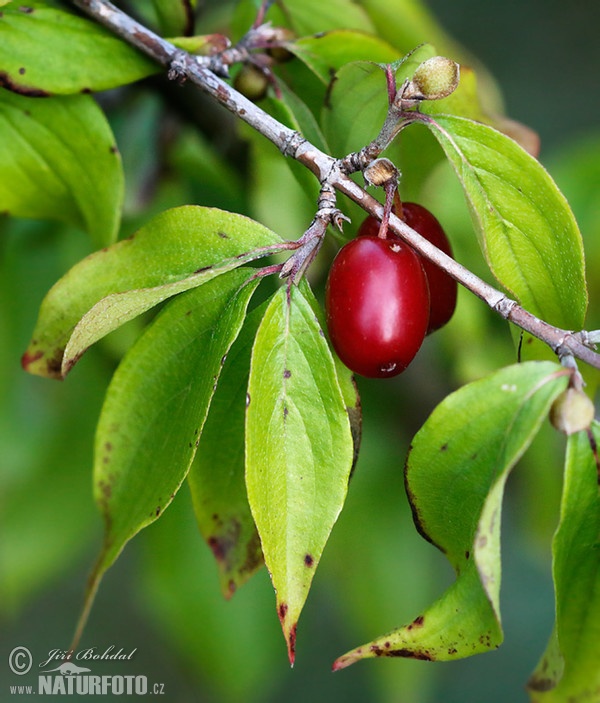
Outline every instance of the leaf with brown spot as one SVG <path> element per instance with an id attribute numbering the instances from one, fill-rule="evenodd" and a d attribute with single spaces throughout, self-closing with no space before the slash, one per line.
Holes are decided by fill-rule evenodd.
<path id="1" fill-rule="evenodd" d="M 213 394 L 213 376 L 220 373 L 222 356 L 228 352 L 241 327 L 249 300 L 258 283 L 251 270 L 238 269 L 220 277 L 202 287 L 181 295 L 166 306 L 127 354 L 116 371 L 108 390 L 97 428 L 94 476 L 96 500 L 105 520 L 104 545 L 93 574 L 87 600 L 88 606 L 101 576 L 112 564 L 128 540 L 162 514 L 185 479 L 196 449 L 195 443 L 190 447 L 189 439 L 204 423 Z"/>
<path id="2" fill-rule="evenodd" d="M 22 3 L 14 2 L 4 7 L 0 19 L 0 65 L 5 76 L 4 86 L 23 94 L 32 95 L 34 91 L 50 94 L 76 94 L 85 90 L 100 91 L 131 83 L 159 71 L 160 67 L 134 48 L 94 21 L 69 10 L 68 5 L 50 0 L 29 0 L 27 5 L 32 12 L 22 12 Z M 50 50 L 52 60 L 47 59 Z"/>
<path id="3" fill-rule="evenodd" d="M 162 212 L 147 223 L 132 237 L 88 256 L 77 264 L 54 285 L 43 301 L 30 345 L 26 352 L 29 372 L 52 377 L 64 377 L 88 347 L 123 324 L 171 297 L 204 284 L 215 277 L 262 256 L 269 250 L 285 246 L 277 235 L 260 224 L 246 217 L 213 208 L 194 206 L 184 206 Z M 226 240 L 218 235 L 224 229 L 230 233 Z M 50 369 L 48 359 L 60 361 Z M 202 273 L 195 273 L 201 265 Z"/>
<path id="4" fill-rule="evenodd" d="M 417 656 L 426 652 L 429 659 L 446 660 L 466 657 L 499 646 L 503 636 L 499 610 L 500 565 L 500 510 L 505 483 L 509 473 L 535 436 L 553 401 L 564 389 L 568 380 L 561 367 L 550 362 L 530 362 L 505 368 L 450 395 L 437 407 L 413 440 L 405 471 L 406 487 L 417 525 L 422 534 L 445 554 L 457 573 L 457 579 L 444 594 L 413 622 L 344 655 L 335 662 L 334 669 L 343 668 L 363 658 L 374 656 L 371 646 L 381 651 L 381 656 Z M 384 642 L 390 642 L 390 649 L 384 649 Z"/>
<path id="5" fill-rule="evenodd" d="M 273 582 L 279 615 L 287 644 L 290 663 L 294 661 L 297 623 L 330 532 L 344 504 L 353 455 L 353 442 L 346 404 L 337 375 L 335 362 L 302 287 L 280 288 L 271 299 L 257 333 L 252 353 L 249 387 L 251 401 L 246 412 L 246 481 L 249 501 L 261 540 L 265 561 Z M 305 557 L 308 553 L 314 559 L 313 568 L 306 568 Z M 284 419 L 284 406 L 289 411 Z M 284 373 L 286 369 L 291 372 L 287 378 Z"/>

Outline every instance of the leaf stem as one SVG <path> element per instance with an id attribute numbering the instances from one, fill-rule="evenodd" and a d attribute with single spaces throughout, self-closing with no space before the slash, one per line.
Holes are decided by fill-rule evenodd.
<path id="1" fill-rule="evenodd" d="M 73 4 L 166 68 L 170 77 L 179 80 L 188 80 L 277 146 L 283 155 L 293 158 L 309 169 L 323 185 L 327 184 L 348 197 L 370 214 L 381 220 L 384 214 L 382 205 L 349 177 L 348 173 L 360 170 L 379 154 L 378 150 L 410 122 L 428 117 L 417 112 L 395 111 L 396 122 L 390 114 L 378 139 L 359 152 L 338 160 L 321 151 L 296 131 L 288 128 L 227 84 L 212 71 L 223 70 L 215 62 L 215 57 L 194 56 L 178 48 L 124 13 L 107 0 L 72 0 Z M 504 318 L 546 343 L 561 358 L 570 354 L 600 370 L 600 355 L 592 349 L 586 332 L 573 332 L 554 327 L 523 309 L 518 303 L 484 281 L 426 240 L 392 213 L 389 220 L 389 228 L 401 237 L 422 255 L 432 261 Z"/>

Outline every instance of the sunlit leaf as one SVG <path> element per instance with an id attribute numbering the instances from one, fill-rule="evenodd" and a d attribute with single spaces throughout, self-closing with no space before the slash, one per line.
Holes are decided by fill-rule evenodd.
<path id="1" fill-rule="evenodd" d="M 598 456 L 598 445 L 600 441 L 600 424 L 593 423 L 591 433 L 580 432 L 569 437 L 568 442 L 560 522 L 553 544 L 553 571 L 556 594 L 556 628 L 547 651 L 529 682 L 531 699 L 537 703 L 592 703 L 597 700 L 600 689 L 600 555 L 600 498 L 598 487 L 600 476 L 600 462 Z"/>
<path id="2" fill-rule="evenodd" d="M 353 456 L 353 442 L 345 403 L 338 381 L 332 355 L 310 305 L 296 286 L 280 289 L 272 299 L 259 328 L 252 354 L 246 427 L 246 481 L 251 508 L 261 539 L 264 556 L 276 592 L 277 610 L 288 646 L 290 661 L 294 660 L 297 622 L 327 540 L 344 503 Z"/>
<path id="3" fill-rule="evenodd" d="M 510 139 L 489 126 L 459 117 L 438 115 L 429 125 L 453 165 L 462 184 L 485 255 L 496 278 L 526 309 L 550 323 L 569 329 L 581 329 L 584 323 L 587 301 L 582 240 L 574 216 L 566 200 L 541 164 Z"/>
<path id="4" fill-rule="evenodd" d="M 276 234 L 246 217 L 211 208 L 185 206 L 163 212 L 145 225 L 132 237 L 86 258 L 71 269 L 49 292 L 42 304 L 38 321 L 30 345 L 23 358 L 23 365 L 29 372 L 52 377 L 62 377 L 91 344 L 126 322 L 169 297 L 198 286 L 214 277 L 265 254 L 264 248 L 274 244 L 273 250 L 277 250 L 281 240 Z"/>
<path id="5" fill-rule="evenodd" d="M 90 96 L 40 99 L 24 97 L 0 88 L 0 211 L 21 217 L 61 220 L 87 230 L 97 247 L 114 242 L 120 221 L 124 184 L 121 160 L 110 127 L 104 115 Z"/>
<path id="6" fill-rule="evenodd" d="M 566 386 L 568 380 L 558 365 L 547 362 L 530 362 L 503 369 L 486 378 L 468 385 L 447 397 L 435 410 L 413 440 L 407 463 L 405 481 L 416 525 L 422 535 L 444 553 L 457 573 L 457 580 L 434 604 L 410 623 L 340 657 L 334 665 L 337 670 L 364 658 L 388 656 L 433 660 L 449 660 L 469 656 L 498 646 L 502 640 L 499 605 L 501 504 L 506 478 L 537 432 L 553 400 Z"/>
<path id="7" fill-rule="evenodd" d="M 158 71 L 160 67 L 134 48 L 94 21 L 68 11 L 68 5 L 50 0 L 29 0 L 25 3 L 11 3 L 4 8 L 0 17 L 0 85 L 22 94 L 32 96 L 75 93 L 105 90 L 136 81 Z"/>

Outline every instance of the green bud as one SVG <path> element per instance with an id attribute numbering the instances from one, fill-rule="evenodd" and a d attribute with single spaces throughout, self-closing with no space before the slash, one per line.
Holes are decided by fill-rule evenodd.
<path id="1" fill-rule="evenodd" d="M 410 97 L 432 100 L 442 99 L 451 94 L 458 86 L 460 70 L 459 64 L 446 57 L 437 56 L 429 59 L 419 65 L 414 74 L 410 86 L 412 95 Z"/>

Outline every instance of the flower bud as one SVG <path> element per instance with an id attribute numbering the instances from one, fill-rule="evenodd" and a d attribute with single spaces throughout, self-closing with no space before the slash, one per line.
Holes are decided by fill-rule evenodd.
<path id="1" fill-rule="evenodd" d="M 459 64 L 446 57 L 437 56 L 429 59 L 419 65 L 414 74 L 412 79 L 402 97 L 406 99 L 416 99 L 437 100 L 449 96 L 458 86 L 460 70 Z"/>

